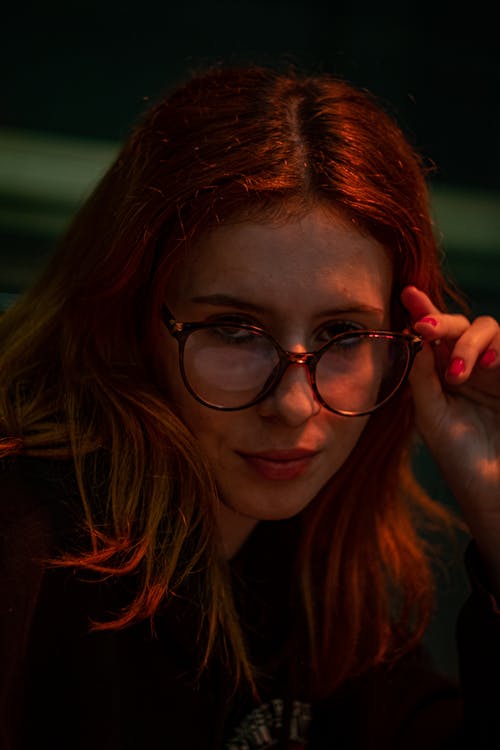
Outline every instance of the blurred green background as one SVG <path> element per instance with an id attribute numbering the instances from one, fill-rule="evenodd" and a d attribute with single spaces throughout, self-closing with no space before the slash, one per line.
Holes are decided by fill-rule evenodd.
<path id="1" fill-rule="evenodd" d="M 216 63 L 292 63 L 311 72 L 329 71 L 370 89 L 385 102 L 430 167 L 432 205 L 447 271 L 465 292 L 474 314 L 488 312 L 500 316 L 500 55 L 495 23 L 488 13 L 452 3 L 350 3 L 312 0 L 271 0 L 168 3 L 90 2 L 25 3 L 3 10 L 0 52 L 4 75 L 0 113 L 0 309 L 5 309 L 29 284 L 50 253 L 58 236 L 111 160 L 136 117 L 160 95 L 197 68 Z M 454 641 L 454 618 L 469 588 L 461 564 L 464 537 L 457 555 L 451 548 L 445 551 L 446 564 L 440 573 L 436 614 L 426 639 L 439 669 L 454 675 L 457 669 Z M 414 455 L 417 472 L 432 494 L 444 503 L 456 507 L 424 447 Z"/>

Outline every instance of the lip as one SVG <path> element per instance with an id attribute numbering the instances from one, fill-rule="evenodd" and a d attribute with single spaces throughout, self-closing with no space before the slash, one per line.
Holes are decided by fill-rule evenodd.
<path id="1" fill-rule="evenodd" d="M 318 452 L 316 451 L 304 449 L 285 449 L 281 450 L 273 450 L 254 453 L 239 453 L 250 468 L 261 476 L 266 479 L 278 481 L 289 481 L 296 478 L 304 473 L 309 467 L 312 461 Z"/>

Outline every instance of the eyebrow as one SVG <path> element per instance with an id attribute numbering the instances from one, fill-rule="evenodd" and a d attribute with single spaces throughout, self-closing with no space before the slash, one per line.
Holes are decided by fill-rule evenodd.
<path id="1" fill-rule="evenodd" d="M 262 314 L 269 313 L 269 309 L 254 303 L 240 299 L 228 294 L 217 293 L 209 295 L 192 297 L 189 302 L 219 306 L 229 306 L 243 311 L 247 311 Z M 382 308 L 361 303 L 355 303 L 353 304 L 339 305 L 335 307 L 321 312 L 321 316 L 358 313 L 385 314 Z"/>

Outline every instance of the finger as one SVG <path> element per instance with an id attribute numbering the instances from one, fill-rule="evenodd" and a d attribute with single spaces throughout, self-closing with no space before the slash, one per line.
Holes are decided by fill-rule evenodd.
<path id="1" fill-rule="evenodd" d="M 485 368 L 493 366 L 498 359 L 497 352 L 498 343 L 500 339 L 500 329 L 496 320 L 489 316 L 481 316 L 476 318 L 456 341 L 451 350 L 445 376 L 448 382 L 455 384 L 464 382 L 469 378 L 476 364 L 480 363 Z"/>
<path id="2" fill-rule="evenodd" d="M 471 326 L 470 321 L 464 316 L 460 314 L 435 314 L 431 316 L 427 315 L 413 322 L 413 329 L 427 341 L 445 340 L 455 340 L 464 335 Z"/>
<path id="3" fill-rule="evenodd" d="M 426 294 L 414 286 L 406 286 L 401 293 L 401 300 L 411 316 L 414 329 L 427 341 L 435 341 L 439 339 L 457 339 L 469 328 L 470 323 L 464 315 L 443 313 L 437 308 Z"/>
<path id="4" fill-rule="evenodd" d="M 490 369 L 492 370 L 500 367 L 500 330 L 485 349 L 478 361 L 479 366 L 484 369 Z"/>
<path id="5" fill-rule="evenodd" d="M 433 316 L 441 312 L 433 303 L 427 294 L 412 285 L 408 285 L 402 290 L 400 298 L 403 305 L 410 314 L 413 322 L 427 315 Z"/>
<path id="6" fill-rule="evenodd" d="M 401 301 L 411 315 L 413 328 L 424 340 L 434 344 L 434 352 L 440 373 L 445 372 L 446 381 L 457 385 L 467 380 L 475 366 L 479 365 L 482 369 L 495 369 L 500 366 L 500 328 L 498 322 L 490 316 L 480 316 L 471 323 L 464 315 L 442 313 L 434 304 L 428 295 L 413 285 L 409 285 L 401 292 Z"/>
<path id="7" fill-rule="evenodd" d="M 430 344 L 424 342 L 422 350 L 417 354 L 409 376 L 409 380 L 415 405 L 415 413 L 418 428 L 424 435 L 427 431 L 427 425 L 433 423 L 446 408 L 446 399 L 439 376 L 435 368 L 434 354 Z"/>

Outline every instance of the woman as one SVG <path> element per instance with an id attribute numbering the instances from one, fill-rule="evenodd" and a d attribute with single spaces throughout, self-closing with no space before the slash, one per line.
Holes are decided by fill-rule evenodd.
<path id="1" fill-rule="evenodd" d="M 499 591 L 500 330 L 495 320 L 445 312 L 446 297 L 457 297 L 441 276 L 422 164 L 395 123 L 370 96 L 328 76 L 310 77 L 253 67 L 212 71 L 194 78 L 153 107 L 134 130 L 114 164 L 76 217 L 42 277 L 1 320 L 2 513 L 4 526 L 3 747 L 137 748 L 394 747 L 461 747 L 460 742 L 494 742 L 495 652 L 500 627 L 494 597 Z M 416 427 L 438 462 L 463 511 L 472 538 L 466 558 L 473 589 L 460 621 L 461 689 L 432 673 L 418 646 L 432 607 L 431 552 L 419 532 L 429 522 L 449 529 L 456 521 L 423 493 L 411 473 L 409 456 Z"/>

